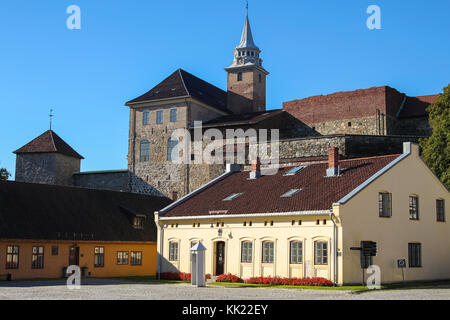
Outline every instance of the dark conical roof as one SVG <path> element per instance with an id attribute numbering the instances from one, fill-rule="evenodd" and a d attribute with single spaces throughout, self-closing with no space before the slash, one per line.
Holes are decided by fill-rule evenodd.
<path id="1" fill-rule="evenodd" d="M 62 139 L 52 130 L 49 130 L 44 133 L 27 144 L 14 152 L 15 154 L 36 153 L 59 153 L 68 156 L 80 159 L 84 159 L 84 157 L 79 154 Z"/>
<path id="2" fill-rule="evenodd" d="M 126 105 L 131 105 L 137 103 L 176 98 L 193 97 L 209 105 L 227 113 L 231 113 L 227 108 L 227 93 L 219 88 L 197 77 L 182 69 L 178 69 L 168 77 L 149 91 L 141 96 L 126 103 Z"/>

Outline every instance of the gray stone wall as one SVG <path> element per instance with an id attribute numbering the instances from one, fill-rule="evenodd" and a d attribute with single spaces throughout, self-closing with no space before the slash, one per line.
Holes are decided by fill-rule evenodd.
<path id="1" fill-rule="evenodd" d="M 29 153 L 27 154 L 18 154 L 16 157 L 16 173 L 15 180 L 19 182 L 48 184 L 65 185 L 72 185 L 72 173 L 80 171 L 80 159 L 70 157 L 55 153 Z"/>
<path id="2" fill-rule="evenodd" d="M 109 190 L 127 192 L 131 192 L 129 185 L 130 179 L 129 172 L 126 170 L 122 171 L 96 172 L 75 173 L 73 176 L 73 184 L 74 186 L 87 188 Z"/>

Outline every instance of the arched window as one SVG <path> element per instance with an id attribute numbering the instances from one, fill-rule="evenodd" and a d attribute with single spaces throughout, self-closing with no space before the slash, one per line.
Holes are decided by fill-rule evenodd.
<path id="1" fill-rule="evenodd" d="M 142 140 L 140 144 L 140 162 L 149 162 L 150 160 L 150 144 L 148 140 Z"/>
<path id="2" fill-rule="evenodd" d="M 175 241 L 171 241 L 169 244 L 169 261 L 178 261 L 179 257 L 179 243 Z"/>
<path id="3" fill-rule="evenodd" d="M 167 155 L 167 160 L 170 161 L 174 161 L 178 160 L 178 140 L 175 138 L 171 138 L 168 140 Z"/>

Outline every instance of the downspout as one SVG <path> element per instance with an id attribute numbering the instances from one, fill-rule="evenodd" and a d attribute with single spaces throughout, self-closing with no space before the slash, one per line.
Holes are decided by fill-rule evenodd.
<path id="1" fill-rule="evenodd" d="M 330 212 L 330 219 L 333 224 L 332 240 L 333 250 L 333 254 L 332 277 L 333 275 L 332 279 L 333 283 L 336 283 L 336 268 L 337 264 L 336 261 L 337 257 L 336 240 L 336 235 L 335 237 L 336 229 L 336 225 L 333 219 L 333 214 L 334 213 Z"/>
<path id="2" fill-rule="evenodd" d="M 159 212 L 155 212 L 156 216 L 157 214 L 157 219 L 156 224 L 158 229 L 159 227 L 160 232 L 159 243 L 160 241 L 159 250 L 159 255 L 157 251 L 157 276 L 159 281 L 160 279 L 160 275 L 162 271 L 162 260 L 161 256 L 163 255 L 164 233 L 164 229 L 159 223 Z"/>

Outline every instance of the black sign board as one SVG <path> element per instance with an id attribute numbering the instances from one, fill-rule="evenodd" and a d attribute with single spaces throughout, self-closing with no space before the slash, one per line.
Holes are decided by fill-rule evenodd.
<path id="1" fill-rule="evenodd" d="M 377 243 L 372 241 L 361 241 L 361 254 L 364 256 L 377 256 Z"/>

